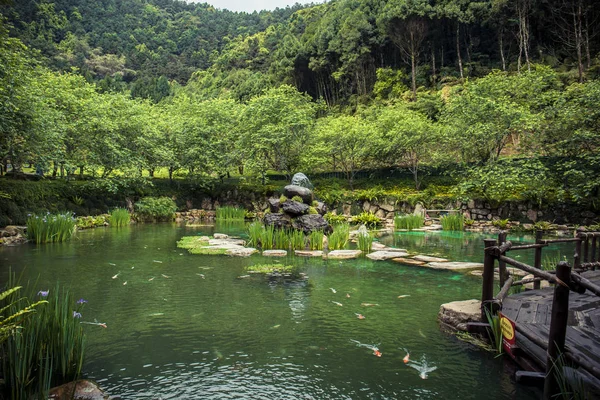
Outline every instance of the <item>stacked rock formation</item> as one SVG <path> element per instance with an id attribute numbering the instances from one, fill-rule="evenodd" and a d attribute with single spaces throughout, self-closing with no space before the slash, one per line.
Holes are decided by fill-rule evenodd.
<path id="1" fill-rule="evenodd" d="M 317 201 L 315 203 L 312 189 L 312 185 L 306 175 L 298 173 L 294 175 L 291 184 L 284 187 L 283 195 L 287 198 L 282 204 L 279 198 L 272 198 L 268 199 L 269 207 L 271 212 L 265 215 L 264 220 L 265 225 L 272 225 L 276 228 L 281 229 L 287 229 L 292 228 L 303 231 L 306 235 L 313 231 L 322 230 L 326 234 L 331 233 L 332 229 L 323 216 L 326 213 L 327 209 L 324 203 Z M 310 212 L 313 206 L 318 213 Z M 301 202 L 292 198 L 301 199 Z"/>

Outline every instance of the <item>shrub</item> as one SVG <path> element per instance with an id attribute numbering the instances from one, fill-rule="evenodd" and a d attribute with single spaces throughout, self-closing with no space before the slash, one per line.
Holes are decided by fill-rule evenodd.
<path id="1" fill-rule="evenodd" d="M 225 207 L 220 207 L 216 209 L 216 220 L 244 220 L 246 216 L 246 210 L 242 208 L 227 206 L 223 206 Z"/>
<path id="2" fill-rule="evenodd" d="M 464 226 L 464 218 L 462 214 L 448 214 L 440 218 L 440 222 L 443 230 L 450 231 L 462 231 Z"/>
<path id="3" fill-rule="evenodd" d="M 500 229 L 505 229 L 508 227 L 509 221 L 508 219 L 498 219 L 492 221 L 492 225 Z"/>
<path id="4" fill-rule="evenodd" d="M 64 213 L 60 214 L 32 215 L 27 219 L 27 233 L 28 239 L 33 241 L 38 244 L 42 243 L 57 242 L 63 242 L 69 240 L 76 230 L 75 221 L 71 213 Z"/>
<path id="5" fill-rule="evenodd" d="M 303 203 L 303 199 L 299 196 L 295 195 L 297 196 L 293 196 L 291 200 L 294 201 L 301 203 Z"/>
<path id="6" fill-rule="evenodd" d="M 368 227 L 370 228 L 374 228 L 378 225 L 381 224 L 381 219 L 374 214 L 369 212 L 362 212 L 362 213 L 352 218 L 352 222 L 363 224 Z"/>
<path id="7" fill-rule="evenodd" d="M 104 226 L 110 216 L 104 215 L 100 215 L 98 216 L 94 216 L 76 217 L 76 227 L 79 229 L 83 229 L 92 228 L 100 226 Z"/>
<path id="8" fill-rule="evenodd" d="M 424 217 L 420 215 L 408 214 L 410 215 L 397 215 L 394 219 L 394 223 L 395 229 L 405 229 L 409 230 L 409 231 L 413 229 L 420 228 L 424 225 Z"/>
<path id="9" fill-rule="evenodd" d="M 330 212 L 328 212 L 324 215 L 324 219 L 331 225 L 333 225 L 347 222 L 346 217 L 343 215 L 337 215 Z"/>
<path id="10" fill-rule="evenodd" d="M 138 201 L 135 205 L 138 214 L 142 219 L 159 220 L 172 220 L 177 207 L 174 201 L 168 197 L 145 197 Z"/>
<path id="11" fill-rule="evenodd" d="M 117 227 L 121 227 L 129 225 L 130 221 L 130 216 L 129 212 L 125 209 L 121 208 L 117 208 L 111 212 L 110 219 L 110 225 L 113 226 Z"/>

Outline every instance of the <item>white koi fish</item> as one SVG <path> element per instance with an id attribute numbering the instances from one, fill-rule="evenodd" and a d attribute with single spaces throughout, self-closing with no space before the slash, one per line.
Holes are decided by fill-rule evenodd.
<path id="1" fill-rule="evenodd" d="M 336 305 L 341 307 L 342 305 L 343 307 L 343 304 L 335 301 L 331 301 L 332 303 Z"/>
<path id="2" fill-rule="evenodd" d="M 358 347 L 364 347 L 369 349 L 373 351 L 373 355 L 380 357 L 382 356 L 382 352 L 379 351 L 378 345 L 364 344 L 356 340 L 350 339 L 350 341 L 356 343 Z"/>
<path id="3" fill-rule="evenodd" d="M 112 279 L 116 279 L 120 273 L 121 272 L 118 273 L 113 276 L 112 275 Z"/>
<path id="4" fill-rule="evenodd" d="M 437 366 L 431 365 L 428 363 L 425 355 L 423 355 L 421 359 L 421 362 L 416 362 L 412 361 L 407 364 L 409 366 L 419 371 L 419 377 L 422 379 L 427 379 L 429 373 L 435 371 L 437 368 Z"/>
<path id="5" fill-rule="evenodd" d="M 329 288 L 334 294 L 338 292 L 333 288 Z"/>

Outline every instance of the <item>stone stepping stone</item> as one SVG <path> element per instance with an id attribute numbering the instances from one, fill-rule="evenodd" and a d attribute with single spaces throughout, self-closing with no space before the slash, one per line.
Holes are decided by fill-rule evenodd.
<path id="1" fill-rule="evenodd" d="M 528 273 L 522 270 L 515 268 L 511 268 L 507 267 L 507 270 L 511 275 L 524 277 L 524 276 L 528 275 Z M 471 271 L 470 274 L 476 276 L 482 276 L 483 272 L 482 270 L 474 270 L 476 271 Z M 494 279 L 498 280 L 499 278 L 499 269 L 495 267 Z"/>
<path id="2" fill-rule="evenodd" d="M 481 322 L 481 301 L 473 299 L 472 300 L 458 301 L 442 304 L 438 315 L 439 321 L 449 326 L 462 331 L 466 331 L 467 322 Z"/>
<path id="3" fill-rule="evenodd" d="M 322 257 L 323 255 L 323 251 L 317 250 L 313 251 L 303 250 L 295 250 L 295 254 L 296 256 L 313 257 Z"/>
<path id="4" fill-rule="evenodd" d="M 230 237 L 226 234 L 218 233 L 214 233 L 213 237 L 215 238 L 213 239 L 227 239 Z"/>
<path id="5" fill-rule="evenodd" d="M 406 258 L 401 257 L 397 258 L 393 258 L 392 261 L 403 264 L 408 265 L 421 266 L 425 264 L 425 262 L 424 261 L 420 261 L 409 258 Z"/>
<path id="6" fill-rule="evenodd" d="M 382 250 L 387 248 L 387 246 L 378 242 L 373 242 L 372 245 L 372 249 L 375 250 Z"/>
<path id="7" fill-rule="evenodd" d="M 262 253 L 263 256 L 272 257 L 283 257 L 287 256 L 287 251 L 285 250 L 264 250 Z"/>
<path id="8" fill-rule="evenodd" d="M 450 260 L 446 259 L 432 256 L 422 255 L 418 255 L 413 257 L 415 260 L 427 262 L 447 262 Z"/>
<path id="9" fill-rule="evenodd" d="M 247 257 L 253 254 L 258 253 L 258 250 L 254 248 L 231 248 L 227 250 L 225 254 L 230 256 L 239 257 Z"/>
<path id="10" fill-rule="evenodd" d="M 392 251 L 388 251 L 386 250 L 384 251 L 377 251 L 367 254 L 366 257 L 370 259 L 379 261 L 380 260 L 387 260 L 395 258 L 408 256 L 408 253 Z"/>
<path id="11" fill-rule="evenodd" d="M 430 262 L 424 266 L 434 269 L 443 270 L 462 270 L 475 269 L 479 269 L 483 268 L 483 263 L 467 262 Z"/>
<path id="12" fill-rule="evenodd" d="M 432 225 L 421 227 L 423 228 L 418 228 L 412 230 L 414 231 L 435 231 L 442 230 L 442 225 L 436 224 L 432 224 Z"/>
<path id="13" fill-rule="evenodd" d="M 352 259 L 357 258 L 362 254 L 362 250 L 334 250 L 323 256 L 323 258 L 334 259 Z"/>
<path id="14" fill-rule="evenodd" d="M 229 239 L 211 239 L 208 241 L 208 245 L 212 247 L 233 246 L 231 245 L 238 246 L 243 246 L 245 245 L 245 241 L 241 239 L 231 239 L 227 238 Z"/>
<path id="15" fill-rule="evenodd" d="M 550 287 L 550 283 L 548 281 L 544 280 L 540 281 L 540 288 L 545 288 Z M 532 282 L 523 285 L 524 289 L 533 290 L 534 283 Z M 532 279 L 536 277 L 532 274 L 527 274 L 529 275 L 525 275 L 522 279 Z"/>

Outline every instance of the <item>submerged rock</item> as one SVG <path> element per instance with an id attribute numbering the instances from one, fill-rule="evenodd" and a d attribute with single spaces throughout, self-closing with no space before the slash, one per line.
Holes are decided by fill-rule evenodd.
<path id="1" fill-rule="evenodd" d="M 88 380 L 77 380 L 79 381 L 70 382 L 66 384 L 50 389 L 48 399 L 64 400 L 104 400 L 110 397 L 103 392 L 95 382 Z"/>
<path id="2" fill-rule="evenodd" d="M 423 261 L 421 261 L 410 258 L 398 257 L 400 258 L 393 258 L 392 261 L 407 265 L 420 266 L 424 265 L 426 263 Z"/>
<path id="3" fill-rule="evenodd" d="M 469 262 L 431 262 L 425 265 L 425 266 L 430 268 L 444 270 L 459 270 L 478 269 L 483 268 L 483 263 Z"/>
<path id="4" fill-rule="evenodd" d="M 466 331 L 468 322 L 481 322 L 481 302 L 472 298 L 472 300 L 458 301 L 442 304 L 437 318 L 443 323 L 455 329 Z"/>

